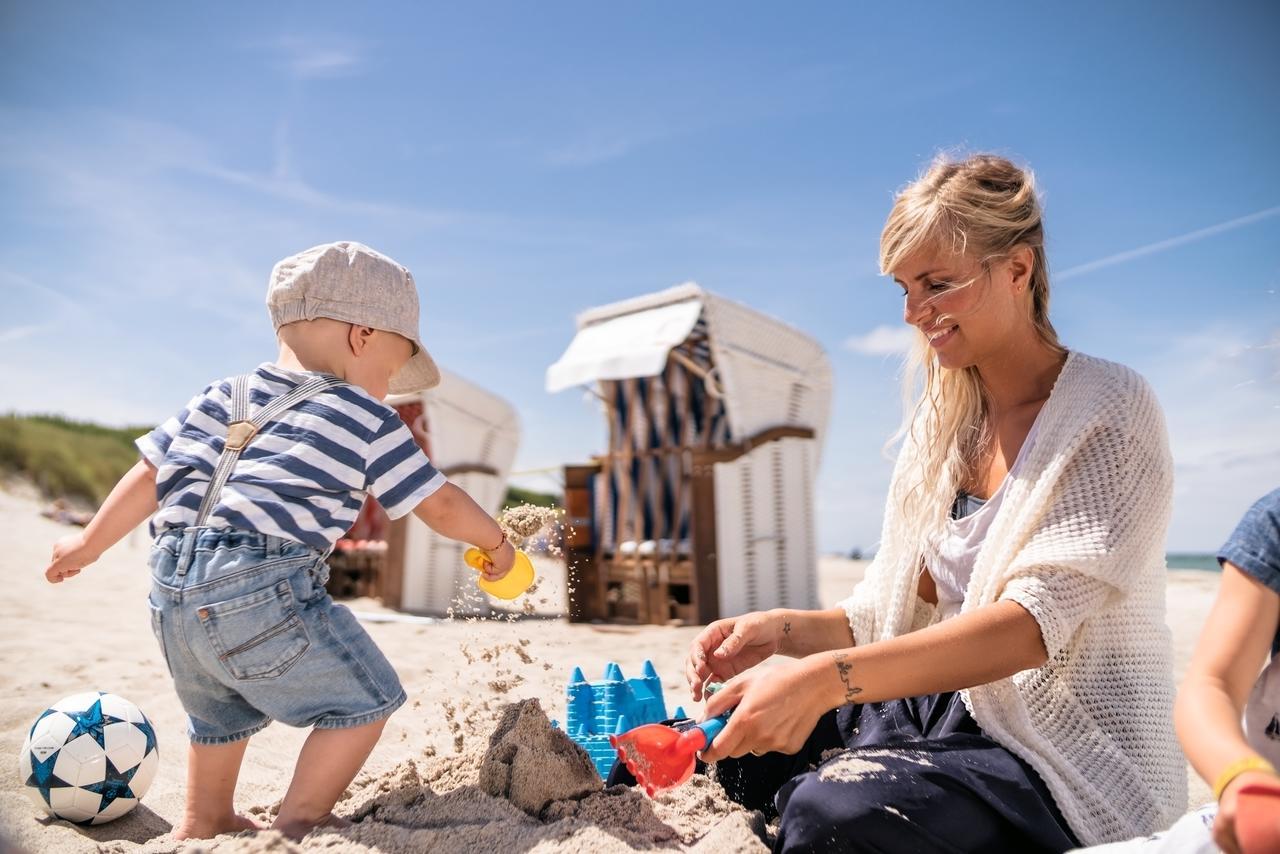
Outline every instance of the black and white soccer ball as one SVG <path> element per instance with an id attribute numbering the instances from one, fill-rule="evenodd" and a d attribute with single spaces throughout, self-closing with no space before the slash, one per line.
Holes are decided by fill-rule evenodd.
<path id="1" fill-rule="evenodd" d="M 136 806 L 155 777 L 159 759 L 155 730 L 138 706 L 117 695 L 95 691 L 67 696 L 43 712 L 32 726 L 19 756 L 19 770 L 28 794 L 37 806 L 55 817 L 80 824 L 100 824 L 122 816 Z"/>

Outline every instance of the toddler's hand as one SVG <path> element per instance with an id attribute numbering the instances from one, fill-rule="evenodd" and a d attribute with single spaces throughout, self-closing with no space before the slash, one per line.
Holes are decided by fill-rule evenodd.
<path id="1" fill-rule="evenodd" d="M 486 567 L 483 571 L 483 577 L 488 581 L 496 581 L 506 576 L 514 566 L 515 554 L 514 547 L 505 540 L 498 549 L 492 552 L 484 552 L 487 559 Z"/>
<path id="2" fill-rule="evenodd" d="M 83 532 L 66 536 L 55 544 L 49 566 L 45 570 L 46 579 L 51 583 L 58 583 L 79 573 L 82 569 L 95 561 L 99 555 L 91 553 L 86 546 Z"/>

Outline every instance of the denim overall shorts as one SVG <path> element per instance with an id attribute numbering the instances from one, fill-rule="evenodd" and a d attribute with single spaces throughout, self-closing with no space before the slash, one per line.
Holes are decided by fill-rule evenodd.
<path id="1" fill-rule="evenodd" d="M 188 736 L 195 744 L 223 744 L 247 738 L 274 721 L 300 727 L 341 728 L 359 726 L 385 718 L 406 701 L 406 695 L 392 666 L 347 607 L 335 604 L 324 586 L 328 578 L 327 553 L 305 544 L 254 531 L 203 526 L 239 454 L 258 428 L 284 409 L 333 384 L 329 378 L 317 378 L 280 397 L 248 419 L 247 378 L 237 377 L 233 385 L 231 425 L 227 444 L 192 527 L 160 531 L 151 550 L 152 590 L 149 599 L 152 626 L 189 720 Z M 236 428 L 239 423 L 257 424 L 245 439 L 239 442 Z"/>

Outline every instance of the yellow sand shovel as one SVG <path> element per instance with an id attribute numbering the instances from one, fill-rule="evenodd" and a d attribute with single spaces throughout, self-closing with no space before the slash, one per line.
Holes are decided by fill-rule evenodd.
<path id="1" fill-rule="evenodd" d="M 499 599 L 508 600 L 514 599 L 522 594 L 533 584 L 535 576 L 531 561 L 523 551 L 516 549 L 513 567 L 501 580 L 490 581 L 481 577 L 477 583 L 481 590 Z M 464 562 L 478 572 L 483 572 L 489 560 L 484 551 L 473 547 L 464 552 Z"/>

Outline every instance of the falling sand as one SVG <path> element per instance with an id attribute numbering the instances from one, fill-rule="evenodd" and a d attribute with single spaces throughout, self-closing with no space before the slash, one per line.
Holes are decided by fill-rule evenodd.
<path id="1" fill-rule="evenodd" d="M 627 852 L 632 851 L 765 852 L 763 817 L 729 802 L 717 783 L 699 775 L 683 786 L 652 801 L 636 789 L 620 786 L 605 789 L 585 753 L 550 723 L 537 700 L 530 699 L 503 707 L 489 739 L 469 738 L 469 749 L 452 756 L 427 755 L 403 762 L 381 775 L 362 775 L 347 791 L 334 812 L 354 822 L 348 829 L 315 831 L 295 844 L 273 831 L 222 836 L 196 843 L 176 843 L 167 838 L 157 838 L 141 847 L 104 844 L 102 852 L 251 852 L 397 852 L 441 851 Z M 269 820 L 271 810 L 257 811 L 259 820 Z"/>

